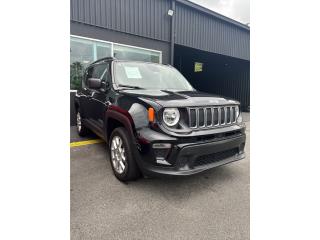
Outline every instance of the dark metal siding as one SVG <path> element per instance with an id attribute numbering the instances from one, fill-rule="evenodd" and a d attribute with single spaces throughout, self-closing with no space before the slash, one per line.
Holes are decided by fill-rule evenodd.
<path id="1" fill-rule="evenodd" d="M 70 13 L 71 21 L 78 22 L 113 30 L 167 42 L 170 42 L 171 17 L 166 13 L 171 7 L 171 0 L 71 0 Z M 250 34 L 249 30 L 234 21 L 218 15 L 208 10 L 202 11 L 192 6 L 191 2 L 178 0 L 176 5 L 175 18 L 175 28 L 176 32 L 175 37 L 175 43 L 193 48 L 238 58 L 248 60 L 250 59 Z"/>
<path id="2" fill-rule="evenodd" d="M 225 56 L 197 50 L 192 48 L 176 45 L 175 48 L 175 66 L 188 80 L 197 90 L 229 97 L 240 101 L 243 110 L 247 110 L 248 106 L 250 106 L 250 62 L 246 60 L 242 60 L 235 58 Z M 194 72 L 194 62 L 199 62 L 203 63 L 203 72 Z"/>
<path id="3" fill-rule="evenodd" d="M 240 101 L 243 112 L 248 110 L 248 106 L 250 106 L 250 73 L 249 64 L 248 62 L 247 66 L 243 67 L 236 73 L 226 77 L 218 86 L 219 87 L 215 88 L 217 94 L 224 96 L 230 97 L 239 101 Z"/>
<path id="4" fill-rule="evenodd" d="M 171 5 L 171 0 L 71 0 L 70 15 L 72 21 L 79 22 L 114 30 L 141 36 L 164 41 L 170 41 L 170 17 L 166 14 Z"/>
<path id="5" fill-rule="evenodd" d="M 192 8 L 179 3 L 176 4 L 176 19 L 175 23 L 176 35 L 175 43 L 181 45 L 224 55 L 238 58 L 248 60 L 250 59 L 250 32 L 247 30 L 199 11 L 197 11 Z"/>

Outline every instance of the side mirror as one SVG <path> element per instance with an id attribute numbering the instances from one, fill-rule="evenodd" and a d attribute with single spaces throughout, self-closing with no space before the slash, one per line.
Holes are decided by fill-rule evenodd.
<path id="1" fill-rule="evenodd" d="M 100 89 L 101 87 L 101 79 L 95 78 L 89 78 L 88 81 L 88 87 L 94 89 Z"/>

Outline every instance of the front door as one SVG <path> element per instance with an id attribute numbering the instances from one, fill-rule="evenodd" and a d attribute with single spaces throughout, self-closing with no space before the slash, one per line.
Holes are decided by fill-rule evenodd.
<path id="1" fill-rule="evenodd" d="M 93 67 L 89 67 L 86 71 L 84 75 L 83 87 L 81 91 L 80 101 L 81 109 L 81 116 L 83 120 L 90 123 L 90 115 L 91 117 L 90 108 L 90 100 L 92 93 L 92 91 L 88 86 L 87 80 L 92 77 L 93 69 Z"/>
<path id="2" fill-rule="evenodd" d="M 103 86 L 99 89 L 92 90 L 92 94 L 90 99 L 91 117 L 92 122 L 97 129 L 102 135 L 103 133 L 104 125 L 105 113 L 107 109 L 108 101 L 108 97 L 110 93 L 111 82 L 110 67 L 110 63 L 108 62 L 104 62 L 96 66 L 95 65 L 93 78 L 97 78 L 101 79 L 102 85 Z"/>

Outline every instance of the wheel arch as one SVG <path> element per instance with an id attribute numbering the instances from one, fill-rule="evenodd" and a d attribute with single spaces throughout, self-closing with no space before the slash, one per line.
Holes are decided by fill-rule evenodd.
<path id="1" fill-rule="evenodd" d="M 109 141 L 109 139 L 113 130 L 118 127 L 123 127 L 127 130 L 132 141 L 135 142 L 135 137 L 136 133 L 135 130 L 134 123 L 130 114 L 124 110 L 120 108 L 116 107 L 112 107 L 107 110 L 106 115 L 105 133 L 106 141 Z"/>

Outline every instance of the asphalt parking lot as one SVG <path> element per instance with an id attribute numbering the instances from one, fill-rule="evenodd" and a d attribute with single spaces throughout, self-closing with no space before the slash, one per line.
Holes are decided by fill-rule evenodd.
<path id="1" fill-rule="evenodd" d="M 249 114 L 245 112 L 243 116 L 247 126 L 246 159 L 216 168 L 193 176 L 165 179 L 159 179 L 143 178 L 137 181 L 125 184 L 118 181 L 113 175 L 110 163 L 105 150 L 105 143 L 100 143 L 70 148 L 71 184 L 71 239 L 208 239 L 213 240 L 234 239 L 238 240 L 249 239 L 250 205 L 250 127 Z M 76 135 L 75 129 L 71 127 L 71 142 L 83 140 Z"/>

